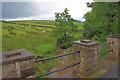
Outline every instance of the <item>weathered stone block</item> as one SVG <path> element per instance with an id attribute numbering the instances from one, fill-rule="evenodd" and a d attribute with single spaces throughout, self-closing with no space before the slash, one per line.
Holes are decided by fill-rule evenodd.
<path id="1" fill-rule="evenodd" d="M 6 64 L 8 65 L 3 65 L 2 68 L 2 73 L 12 72 L 15 71 L 15 65 L 13 64 Z"/>
<path id="2" fill-rule="evenodd" d="M 99 50 L 96 51 L 81 51 L 80 53 L 80 57 L 86 58 L 87 59 L 93 57 L 94 57 L 99 54 L 97 53 Z"/>
<path id="3" fill-rule="evenodd" d="M 90 76 L 88 75 L 93 74 L 99 70 L 99 67 L 95 67 L 91 70 L 85 70 L 78 72 L 83 76 Z"/>
<path id="4" fill-rule="evenodd" d="M 2 53 L 2 60 L 0 60 L 1 61 L 3 62 L 0 62 L 0 66 L 2 66 L 2 78 L 19 78 L 28 77 L 35 74 L 35 72 L 33 68 L 34 66 L 34 60 L 33 62 L 34 55 L 31 54 L 31 53 L 24 49 L 19 49 L 21 50 L 16 50 L 5 52 Z"/>
<path id="5" fill-rule="evenodd" d="M 107 38 L 107 43 L 112 42 L 114 43 L 108 44 L 107 49 L 109 53 L 108 53 L 108 57 L 106 57 L 110 60 L 118 60 L 118 56 L 120 53 L 120 35 L 109 35 Z M 109 52 L 110 50 L 114 50 L 110 52 Z"/>
<path id="6" fill-rule="evenodd" d="M 34 68 L 32 67 L 28 67 L 30 68 L 24 69 L 20 71 L 21 77 L 22 78 L 28 77 L 28 76 L 36 74 L 35 73 Z"/>
<path id="7" fill-rule="evenodd" d="M 93 63 L 98 61 L 97 57 L 93 57 L 89 58 L 85 59 L 87 58 L 81 58 L 81 63 L 84 63 L 90 65 L 88 64 L 93 64 Z"/>
<path id="8" fill-rule="evenodd" d="M 79 51 L 80 50 L 80 46 L 77 44 L 73 44 L 73 46 L 72 46 L 74 51 Z"/>

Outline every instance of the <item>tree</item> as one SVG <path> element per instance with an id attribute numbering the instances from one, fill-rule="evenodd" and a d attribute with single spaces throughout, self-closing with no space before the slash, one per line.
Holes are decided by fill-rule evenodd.
<path id="1" fill-rule="evenodd" d="M 110 34 L 117 34 L 118 32 L 118 8 L 119 6 L 117 2 L 110 2 L 112 3 L 108 2 L 96 2 L 92 3 L 92 11 L 89 12 L 84 15 L 85 20 L 86 19 L 84 27 L 85 32 L 84 33 L 85 37 L 90 38 L 99 37 L 97 38 L 102 38 L 102 37 L 107 35 Z"/>
<path id="2" fill-rule="evenodd" d="M 74 21 L 72 17 L 71 19 L 71 14 L 70 16 L 69 11 L 66 7 L 64 10 L 64 12 L 58 13 L 60 12 L 56 13 L 55 14 L 55 19 L 56 17 L 55 22 L 55 27 L 53 31 L 54 36 L 56 37 L 58 42 L 60 42 L 60 46 L 65 48 L 69 47 L 67 43 L 68 43 L 72 40 L 70 40 L 72 36 L 73 38 L 74 33 L 78 32 L 77 31 L 78 26 L 77 26 L 72 22 Z"/>

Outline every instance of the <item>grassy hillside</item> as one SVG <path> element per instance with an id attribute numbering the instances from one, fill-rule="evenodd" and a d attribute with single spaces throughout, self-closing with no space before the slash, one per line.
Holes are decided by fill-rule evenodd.
<path id="1" fill-rule="evenodd" d="M 55 41 L 54 37 L 53 39 L 50 34 L 51 34 L 52 29 L 54 26 L 54 21 L 44 20 L 30 20 L 28 21 L 16 21 L 6 22 L 2 22 L 2 34 L 3 40 L 2 38 L 3 42 L 1 43 L 3 43 L 2 47 L 3 51 L 7 51 L 21 48 L 25 48 L 29 50 L 34 54 L 36 55 L 43 56 L 42 53 L 45 52 L 46 52 L 55 48 L 56 39 Z M 82 27 L 83 24 L 79 22 L 75 22 L 76 25 L 78 25 L 80 30 L 84 29 Z M 78 38 L 82 35 L 78 33 L 74 35 L 76 36 L 74 37 Z M 50 26 L 52 27 L 47 27 Z"/>
<path id="2" fill-rule="evenodd" d="M 54 26 L 55 21 L 54 23 L 54 21 L 46 20 L 31 20 L 27 21 L 4 21 L 0 22 L 2 23 L 2 28 L 0 28 L 2 31 L 2 51 L 8 51 L 18 49 L 24 48 L 28 50 L 34 54 L 36 56 L 40 56 L 41 58 L 48 57 L 55 55 L 57 55 L 59 52 L 55 50 L 56 46 L 56 41 L 51 35 L 51 31 L 54 29 L 52 29 Z M 36 68 L 35 66 L 37 72 L 36 73 L 36 74 L 40 74 L 46 72 L 53 66 L 54 66 L 58 59 L 56 60 L 47 61 L 44 63 L 40 63 L 36 64 Z M 79 22 L 73 22 L 77 25 L 78 25 L 80 30 L 84 29 L 83 28 L 82 25 L 84 24 Z M 76 40 L 78 37 L 78 39 L 82 36 L 81 32 L 79 32 L 75 34 Z"/>
<path id="3" fill-rule="evenodd" d="M 40 51 L 40 48 L 45 47 L 48 49 L 50 49 L 47 47 L 53 48 L 55 45 L 55 40 L 50 37 L 50 31 L 53 29 L 49 28 L 39 27 L 38 26 L 26 25 L 22 24 L 24 25 L 18 24 L 21 23 L 29 23 L 29 24 L 32 22 L 28 21 L 29 22 L 25 21 L 26 22 L 22 21 L 17 22 L 19 21 L 15 22 L 2 22 L 2 37 L 3 40 L 2 44 L 3 42 L 2 48 L 3 46 L 3 51 L 7 51 L 21 48 L 25 48 L 29 50 L 34 54 L 37 55 L 41 55 L 40 53 L 44 51 L 44 50 L 41 49 Z M 33 25 L 37 25 L 34 22 L 35 22 L 37 21 L 33 21 L 33 24 Z M 43 23 L 41 22 L 46 23 L 43 21 L 39 21 L 39 22 Z M 53 25 L 51 24 L 46 24 L 47 25 Z M 54 23 L 54 21 L 49 21 L 52 22 Z M 40 25 L 44 25 L 44 24 L 40 24 Z M 50 22 L 48 21 L 47 21 L 48 23 Z M 42 45 L 45 44 L 44 46 Z M 52 46 L 47 46 L 50 45 Z M 41 45 L 43 46 L 40 46 Z"/>

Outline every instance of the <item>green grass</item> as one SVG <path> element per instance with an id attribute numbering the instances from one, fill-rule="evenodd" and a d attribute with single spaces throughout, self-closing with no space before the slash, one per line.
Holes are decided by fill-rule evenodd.
<path id="1" fill-rule="evenodd" d="M 53 42 L 51 43 L 45 43 L 47 44 L 44 43 L 39 45 L 37 49 L 41 54 L 45 52 L 53 50 L 55 46 L 55 43 Z M 40 54 L 37 55 L 40 56 Z"/>
<path id="2" fill-rule="evenodd" d="M 107 45 L 105 46 L 101 46 L 100 51 L 100 56 L 101 58 L 105 58 L 107 53 Z M 104 42 L 103 44 L 105 44 Z"/>
<path id="3" fill-rule="evenodd" d="M 74 25 L 75 23 L 78 27 L 78 31 L 79 30 L 75 35 L 74 33 L 74 37 L 77 39 L 81 39 L 83 36 L 82 32 L 83 34 L 83 24 L 85 23 L 79 22 L 74 22 Z"/>
<path id="4" fill-rule="evenodd" d="M 28 50 L 34 54 L 35 56 L 39 56 L 43 58 L 50 57 L 58 54 L 59 52 L 55 50 L 56 46 L 55 47 L 56 43 L 56 40 L 50 35 L 52 31 L 52 27 L 54 27 L 54 23 L 55 23 L 54 21 L 46 20 L 31 20 L 27 21 L 20 21 L 6 22 L 2 22 L 2 51 L 5 52 L 3 51 L 8 51 L 17 49 L 21 49 L 24 48 Z M 36 71 L 36 75 L 41 74 L 50 70 L 59 60 L 60 59 L 56 59 L 54 60 L 46 61 L 42 63 L 36 63 L 35 66 Z M 76 39 L 81 39 L 79 38 L 83 36 L 82 35 L 81 32 L 77 32 L 75 35 Z M 83 29 L 82 27 L 83 23 L 77 22 L 74 23 L 77 24 L 79 29 L 81 30 Z M 36 25 L 38 26 L 33 26 Z M 27 25 L 24 25 L 25 24 Z M 48 27 L 49 26 L 51 27 Z"/>
<path id="5" fill-rule="evenodd" d="M 47 25 L 54 25 L 54 21 L 50 20 L 29 20 L 25 21 L 15 21 L 13 22 L 21 23 L 25 23 L 34 24 Z"/>
<path id="6" fill-rule="evenodd" d="M 83 24 L 85 23 L 81 22 L 75 22 L 73 23 L 77 25 L 79 30 L 83 30 Z"/>

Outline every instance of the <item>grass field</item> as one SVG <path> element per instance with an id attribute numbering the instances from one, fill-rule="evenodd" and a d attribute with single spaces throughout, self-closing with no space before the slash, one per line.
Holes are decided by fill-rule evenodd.
<path id="1" fill-rule="evenodd" d="M 0 28 L 2 32 L 2 51 L 5 52 L 3 51 L 8 51 L 17 49 L 21 49 L 24 48 L 28 50 L 34 54 L 36 56 L 38 56 L 42 58 L 49 57 L 55 55 L 57 55 L 59 52 L 55 50 L 56 46 L 56 39 L 51 36 L 51 33 L 53 29 L 55 21 L 54 23 L 54 21 L 46 20 L 31 20 L 27 21 L 12 21 L 6 22 L 4 21 L 0 22 L 1 24 L 2 22 L 2 28 Z M 58 60 L 58 59 L 54 60 L 47 61 L 44 63 L 37 63 L 35 67 L 36 71 L 37 71 L 36 74 L 40 74 L 48 71 L 51 67 L 55 65 Z M 78 25 L 80 30 L 83 30 L 83 23 L 79 22 L 74 22 L 74 24 Z M 78 39 L 82 36 L 81 32 L 79 32 L 75 34 L 76 39 Z"/>

